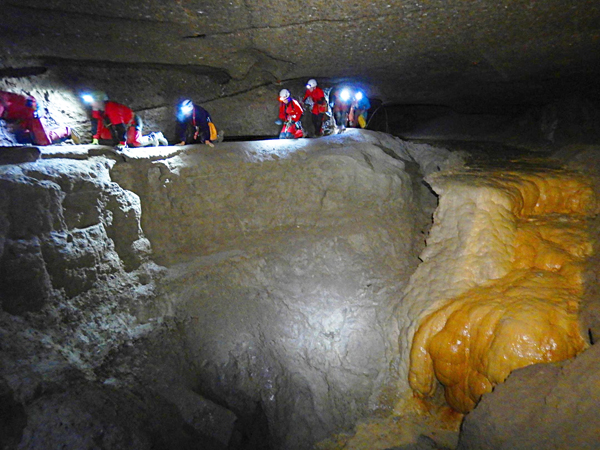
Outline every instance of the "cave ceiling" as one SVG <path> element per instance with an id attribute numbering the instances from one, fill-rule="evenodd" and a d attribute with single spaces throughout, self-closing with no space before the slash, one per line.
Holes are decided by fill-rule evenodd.
<path id="1" fill-rule="evenodd" d="M 330 84 L 347 81 L 361 84 L 370 95 L 388 103 L 460 105 L 518 103 L 528 99 L 533 102 L 548 95 L 593 88 L 600 73 L 600 3 L 596 0 L 501 0 L 422 0 L 327 1 L 195 0 L 89 0 L 10 0 L 3 2 L 0 72 L 5 76 L 42 70 L 50 66 L 102 65 L 175 68 L 213 77 L 221 84 L 235 86 L 234 91 L 295 80 L 299 82 L 313 77 Z"/>

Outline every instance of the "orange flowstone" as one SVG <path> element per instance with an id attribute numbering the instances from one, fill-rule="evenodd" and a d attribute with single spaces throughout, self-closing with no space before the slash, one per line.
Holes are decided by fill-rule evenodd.
<path id="1" fill-rule="evenodd" d="M 581 335 L 578 323 L 578 305 L 582 290 L 582 269 L 585 258 L 591 254 L 592 248 L 583 217 L 595 207 L 592 189 L 576 176 L 563 177 L 559 174 L 504 174 L 486 179 L 486 184 L 509 192 L 511 211 L 517 224 L 514 242 L 506 243 L 515 247 L 511 271 L 504 277 L 489 281 L 466 292 L 423 319 L 414 337 L 410 357 L 409 383 L 415 391 L 425 396 L 433 395 L 438 381 L 444 386 L 446 401 L 455 410 L 465 413 L 474 408 L 481 396 L 503 381 L 515 369 L 540 362 L 555 362 L 573 357 L 586 348 L 587 344 Z"/>

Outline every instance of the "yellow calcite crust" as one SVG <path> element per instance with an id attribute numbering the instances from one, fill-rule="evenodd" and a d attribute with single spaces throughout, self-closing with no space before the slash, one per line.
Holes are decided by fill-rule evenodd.
<path id="1" fill-rule="evenodd" d="M 578 323 L 578 306 L 582 290 L 582 269 L 586 258 L 591 254 L 592 246 L 586 228 L 586 216 L 595 209 L 594 194 L 588 183 L 576 174 L 553 171 L 548 173 L 506 173 L 486 174 L 485 186 L 503 191 L 503 198 L 508 199 L 505 206 L 516 226 L 514 233 L 508 234 L 513 241 L 500 243 L 514 249 L 508 273 L 500 278 L 489 280 L 468 290 L 422 318 L 414 336 L 410 356 L 409 383 L 413 390 L 425 396 L 433 395 L 439 381 L 444 387 L 446 400 L 451 407 L 465 414 L 476 405 L 482 395 L 504 380 L 515 369 L 536 363 L 560 361 L 575 356 L 588 345 L 581 335 Z"/>

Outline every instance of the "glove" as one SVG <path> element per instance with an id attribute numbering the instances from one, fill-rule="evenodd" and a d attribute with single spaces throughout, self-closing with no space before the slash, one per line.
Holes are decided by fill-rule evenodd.
<path id="1" fill-rule="evenodd" d="M 94 145 L 99 145 L 99 140 L 97 138 L 93 138 L 91 144 Z"/>
<path id="2" fill-rule="evenodd" d="M 119 144 L 115 146 L 116 150 L 121 151 L 127 148 L 127 145 L 125 144 L 119 143 Z"/>
<path id="3" fill-rule="evenodd" d="M 283 123 L 284 122 L 280 119 L 277 119 L 275 122 L 276 125 L 282 125 Z"/>

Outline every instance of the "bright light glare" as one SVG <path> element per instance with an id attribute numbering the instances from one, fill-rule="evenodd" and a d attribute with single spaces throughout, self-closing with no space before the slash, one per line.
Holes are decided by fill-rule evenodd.
<path id="1" fill-rule="evenodd" d="M 181 110 L 182 114 L 187 115 L 191 113 L 193 109 L 193 105 L 189 103 L 185 103 L 185 104 L 181 106 Z"/>
<path id="2" fill-rule="evenodd" d="M 87 94 L 83 94 L 85 95 L 82 95 L 82 100 L 86 103 L 93 103 L 94 99 L 91 95 Z"/>
<path id="3" fill-rule="evenodd" d="M 362 92 L 358 91 L 355 95 L 355 99 L 358 101 L 360 101 L 363 97 L 363 96 Z"/>
<path id="4" fill-rule="evenodd" d="M 351 95 L 349 90 L 347 89 L 343 89 L 340 95 L 340 98 L 344 101 L 345 101 L 349 100 Z"/>

